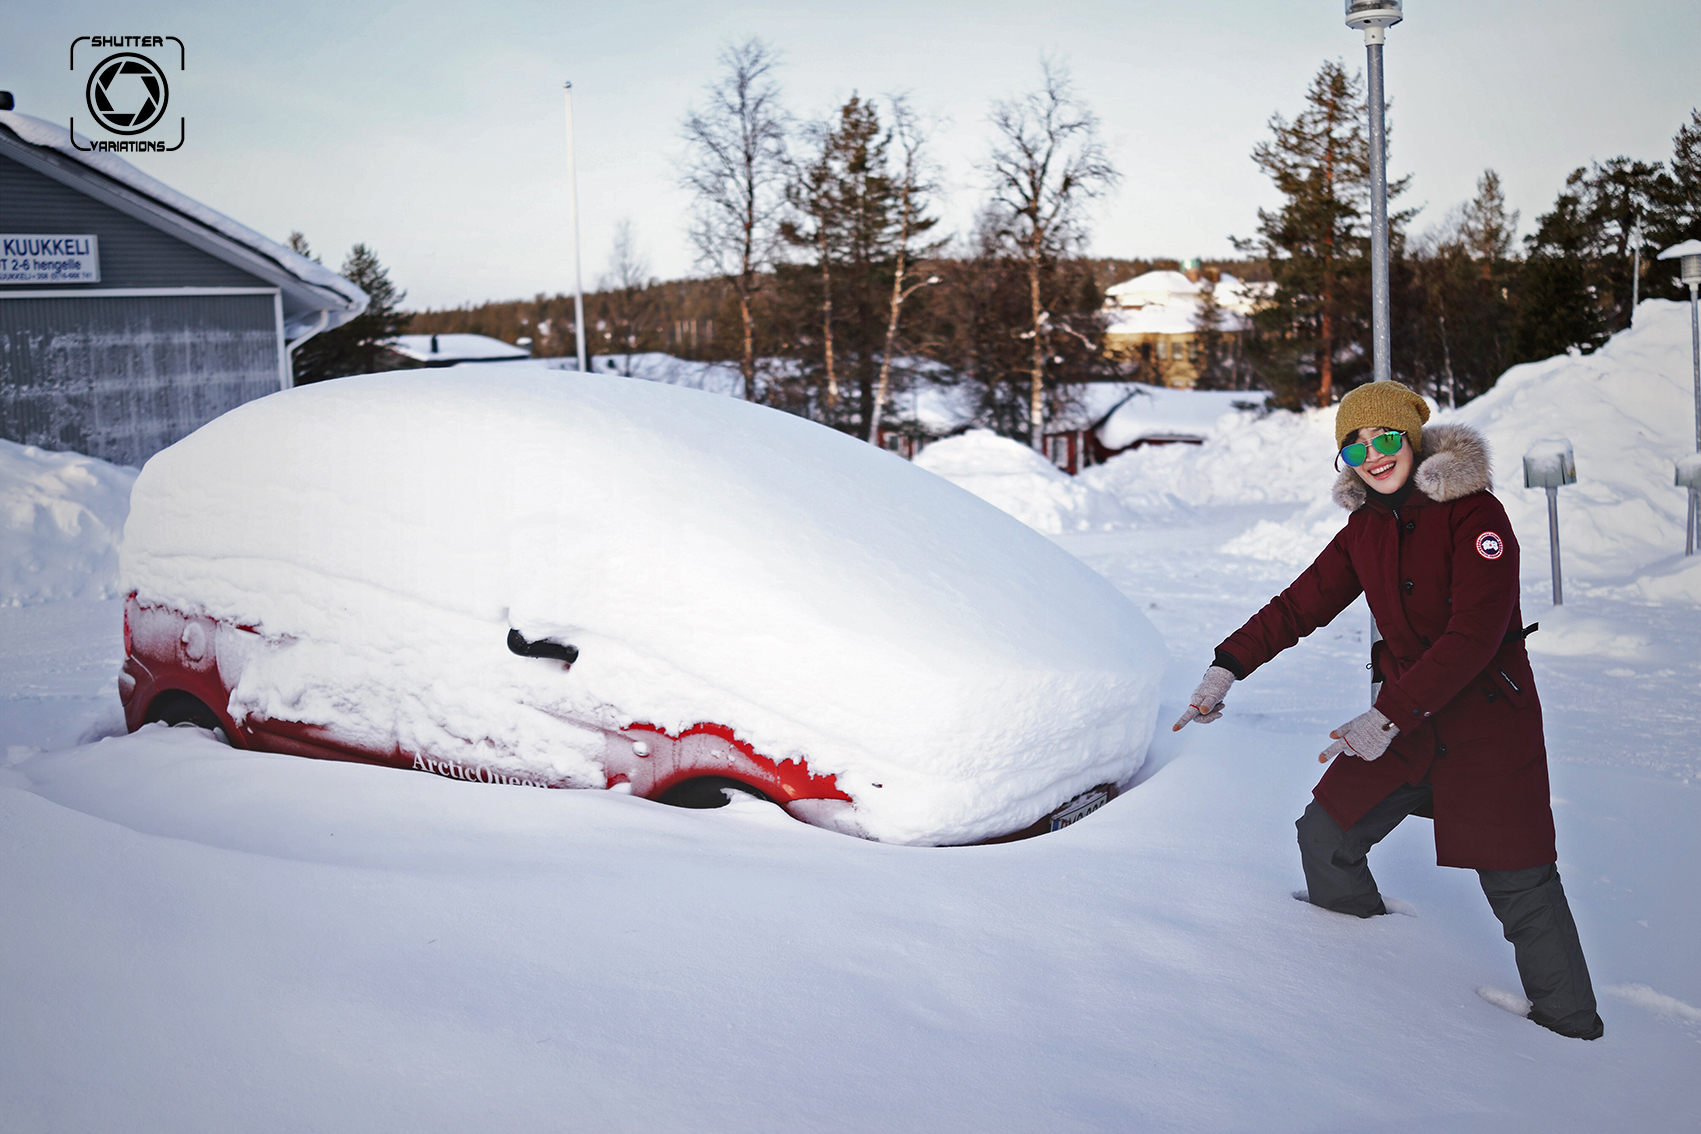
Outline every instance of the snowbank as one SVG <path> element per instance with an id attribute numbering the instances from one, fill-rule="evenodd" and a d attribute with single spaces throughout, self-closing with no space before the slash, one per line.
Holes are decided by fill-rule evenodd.
<path id="1" fill-rule="evenodd" d="M 1211 435 L 1224 416 L 1237 416 L 1262 406 L 1269 395 L 1262 391 L 1198 391 L 1130 383 L 1129 396 L 1118 404 L 1098 431 L 1099 440 L 1107 449 L 1120 450 L 1145 440 L 1202 439 Z"/>
<path id="2" fill-rule="evenodd" d="M 48 451 L 0 439 L 0 585 L 0 606 L 18 606 L 71 598 L 110 598 L 119 593 L 117 542 L 128 509 L 129 493 L 138 471 L 75 453 Z"/>
<path id="3" fill-rule="evenodd" d="M 703 362 L 684 359 L 662 352 L 640 352 L 628 354 L 596 355 L 589 360 L 591 370 L 600 373 L 615 374 L 742 399 L 744 395 L 743 378 L 737 366 L 723 362 Z M 550 360 L 551 364 L 562 364 L 559 368 L 577 370 L 576 361 L 572 359 Z"/>
<path id="4" fill-rule="evenodd" d="M 1526 577 L 1545 573 L 1548 539 L 1545 491 L 1523 488 L 1522 457 L 1534 447 L 1560 437 L 1572 441 L 1579 480 L 1558 493 L 1563 569 L 1571 580 L 1636 580 L 1615 594 L 1651 602 L 1701 602 L 1701 574 L 1668 560 L 1683 547 L 1685 491 L 1673 486 L 1673 463 L 1694 450 L 1690 327 L 1687 304 L 1651 299 L 1640 304 L 1635 326 L 1616 335 L 1592 356 L 1567 355 L 1511 368 L 1487 393 L 1455 411 L 1435 412 L 1432 422 L 1465 422 L 1483 433 L 1491 447 L 1495 494 L 1506 507 L 1523 549 Z M 1293 564 L 1309 562 L 1345 521 L 1346 514 L 1327 500 L 1334 473 L 1333 409 L 1221 417 L 1202 446 L 1174 445 L 1136 450 L 1083 473 L 1079 479 L 1114 496 L 1134 510 L 1236 503 L 1305 504 L 1301 511 L 1261 521 L 1221 549 L 1228 553 Z"/>
<path id="5" fill-rule="evenodd" d="M 1234 412 L 1231 404 L 1220 407 L 1202 445 L 1177 444 L 1141 447 L 1083 472 L 1078 479 L 1117 498 L 1137 510 L 1238 503 L 1302 503 L 1326 497 L 1334 476 L 1334 409 L 1296 413 L 1276 412 L 1261 417 L 1252 412 Z M 1248 394 L 1231 395 L 1244 400 Z"/>
<path id="6" fill-rule="evenodd" d="M 1130 517 L 1114 497 L 1087 483 L 1063 473 L 1032 448 L 988 430 L 980 429 L 933 443 L 916 455 L 914 465 L 949 480 L 1035 529 L 1050 534 L 1101 529 L 1128 522 Z"/>
<path id="7" fill-rule="evenodd" d="M 1439 419 L 1467 422 L 1483 432 L 1491 444 L 1496 494 L 1507 507 L 1529 566 L 1542 571 L 1548 541 L 1545 491 L 1523 488 L 1522 457 L 1537 443 L 1557 437 L 1571 440 L 1577 463 L 1577 484 L 1559 489 L 1559 514 L 1564 573 L 1578 579 L 1624 577 L 1683 550 L 1685 491 L 1673 485 L 1673 462 L 1695 451 L 1690 319 L 1687 303 L 1648 299 L 1639 305 L 1634 326 L 1615 335 L 1591 356 L 1566 355 L 1510 368 L 1489 392 Z M 1660 584 L 1650 583 L 1650 595 L 1663 592 Z"/>
<path id="8" fill-rule="evenodd" d="M 699 722 L 719 722 L 774 759 L 806 757 L 814 772 L 837 774 L 868 834 L 890 842 L 960 842 L 1017 829 L 1094 784 L 1124 780 L 1141 765 L 1153 728 L 1165 647 L 1148 620 L 1104 579 L 1046 539 L 912 464 L 820 425 L 738 400 L 602 374 L 577 375 L 522 362 L 357 377 L 283 392 L 241 406 L 152 458 L 137 481 L 123 551 L 124 578 L 143 598 L 257 627 L 265 638 L 232 693 L 230 711 L 319 724 L 365 744 L 477 760 L 600 788 L 602 737 L 575 722 L 616 729 L 643 720 L 675 732 Z M 582 654 L 569 675 L 506 652 L 507 627 L 576 644 Z"/>
<path id="9" fill-rule="evenodd" d="M 1626 586 L 1613 588 L 1603 588 L 1604 593 L 1620 598 L 1649 603 L 1678 602 L 1701 605 L 1701 556 L 1686 557 L 1679 555 L 1669 562 L 1657 565 Z"/>

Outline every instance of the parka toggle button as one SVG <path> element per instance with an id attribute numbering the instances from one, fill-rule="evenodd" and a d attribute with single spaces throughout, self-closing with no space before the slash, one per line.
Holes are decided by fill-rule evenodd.
<path id="1" fill-rule="evenodd" d="M 1405 593 L 1409 594 L 1413 592 L 1414 588 L 1414 582 L 1408 579 L 1403 582 L 1402 587 Z"/>
<path id="2" fill-rule="evenodd" d="M 1404 526 L 1406 531 L 1409 532 L 1415 531 L 1415 521 L 1407 520 Z"/>

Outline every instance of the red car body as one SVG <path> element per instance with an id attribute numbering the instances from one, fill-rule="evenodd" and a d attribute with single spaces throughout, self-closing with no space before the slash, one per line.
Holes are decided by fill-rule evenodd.
<path id="1" fill-rule="evenodd" d="M 124 620 L 125 660 L 118 680 L 128 728 L 132 732 L 151 722 L 188 723 L 219 728 L 236 748 L 417 770 L 466 781 L 551 788 L 570 786 L 523 773 L 499 772 L 482 763 L 465 763 L 397 748 L 377 751 L 315 724 L 247 715 L 237 722 L 228 711 L 231 692 L 260 636 L 254 629 L 141 601 L 134 592 L 126 600 Z M 727 726 L 703 721 L 674 735 L 649 723 L 633 722 L 616 730 L 585 724 L 604 735 L 605 788 L 687 806 L 717 806 L 721 787 L 739 787 L 760 794 L 808 823 L 844 829 L 832 816 L 852 808 L 851 797 L 838 788 L 834 776 L 814 773 L 805 761 L 775 760 L 754 750 Z M 984 842 L 999 842 L 1029 837 L 1067 826 L 1116 797 L 1116 785 L 1104 784 L 1070 801 L 1029 827 Z"/>

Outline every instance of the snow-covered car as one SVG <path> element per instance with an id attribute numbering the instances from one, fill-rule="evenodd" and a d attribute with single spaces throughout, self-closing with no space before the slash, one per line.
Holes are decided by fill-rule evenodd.
<path id="1" fill-rule="evenodd" d="M 151 459 L 137 478 L 122 547 L 127 656 L 119 684 L 131 730 L 155 721 L 217 727 L 238 747 L 412 768 L 481 783 L 610 789 L 689 806 L 721 801 L 728 785 L 764 796 L 805 822 L 867 838 L 910 844 L 961 844 L 1055 829 L 1099 806 L 1141 766 L 1151 736 L 1165 649 L 1150 622 L 1103 578 L 1039 534 L 939 477 L 827 427 L 734 399 L 616 376 L 581 375 L 523 363 L 361 376 L 282 392 L 234 409 Z"/>

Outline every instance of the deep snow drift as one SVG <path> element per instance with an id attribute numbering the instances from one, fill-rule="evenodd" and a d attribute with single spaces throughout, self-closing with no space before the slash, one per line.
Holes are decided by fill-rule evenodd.
<path id="1" fill-rule="evenodd" d="M 14 606 L 73 598 L 107 598 L 118 594 L 117 542 L 129 505 L 129 496 L 137 471 L 76 453 L 53 452 L 0 439 L 0 562 L 0 606 Z"/>
<path id="2" fill-rule="evenodd" d="M 35 601 L 0 609 L 0 1126 L 25 1131 L 247 1132 L 464 1130 L 766 1132 L 899 1130 L 1573 1132 L 1690 1129 L 1701 1106 L 1701 889 L 1701 750 L 1696 744 L 1701 606 L 1634 590 L 1653 567 L 1578 584 L 1562 612 L 1545 608 L 1544 530 L 1525 534 L 1525 613 L 1544 627 L 1530 642 L 1545 711 L 1562 870 L 1608 1030 L 1595 1044 L 1557 1038 L 1496 1005 L 1518 1001 L 1513 960 L 1470 872 L 1436 869 L 1428 822 L 1408 819 L 1371 857 L 1381 888 L 1405 914 L 1359 922 L 1292 901 L 1303 882 L 1292 839 L 1329 729 L 1366 708 L 1369 617 L 1359 604 L 1233 690 L 1222 722 L 1155 737 L 1150 759 L 1124 796 L 1069 830 L 1017 845 L 943 850 L 876 845 L 807 828 L 759 802 L 689 813 L 606 792 L 542 792 L 230 749 L 192 728 L 123 734 L 113 680 L 123 649 L 117 601 Z M 1289 563 L 1219 552 L 1264 520 L 1285 520 L 1308 497 L 1203 503 L 1212 483 L 1152 485 L 1135 527 L 1057 536 L 1147 612 L 1170 647 L 1161 718 L 1173 721 L 1216 642 L 1293 575 Z M 83 509 L 104 497 L 98 462 L 90 485 L 63 493 Z M 33 544 L 6 536 L 0 567 L 21 578 L 11 558 Z M 78 542 L 90 576 L 111 545 Z M 1669 468 L 1644 491 L 1671 493 Z"/>
<path id="3" fill-rule="evenodd" d="M 602 787 L 603 729 L 645 722 L 675 733 L 701 722 L 721 723 L 773 760 L 803 758 L 852 797 L 862 830 L 886 842 L 964 842 L 1018 830 L 1083 791 L 1133 775 L 1151 738 L 1164 648 L 1147 619 L 1097 573 L 1000 512 L 900 458 L 786 413 L 668 385 L 503 363 L 350 378 L 273 395 L 235 409 L 150 460 L 136 483 L 123 551 L 124 581 L 142 600 L 257 628 L 264 639 L 231 694 L 230 711 L 322 726 L 365 746 L 478 763 L 579 786 Z M 570 675 L 507 652 L 507 627 L 580 649 Z"/>

